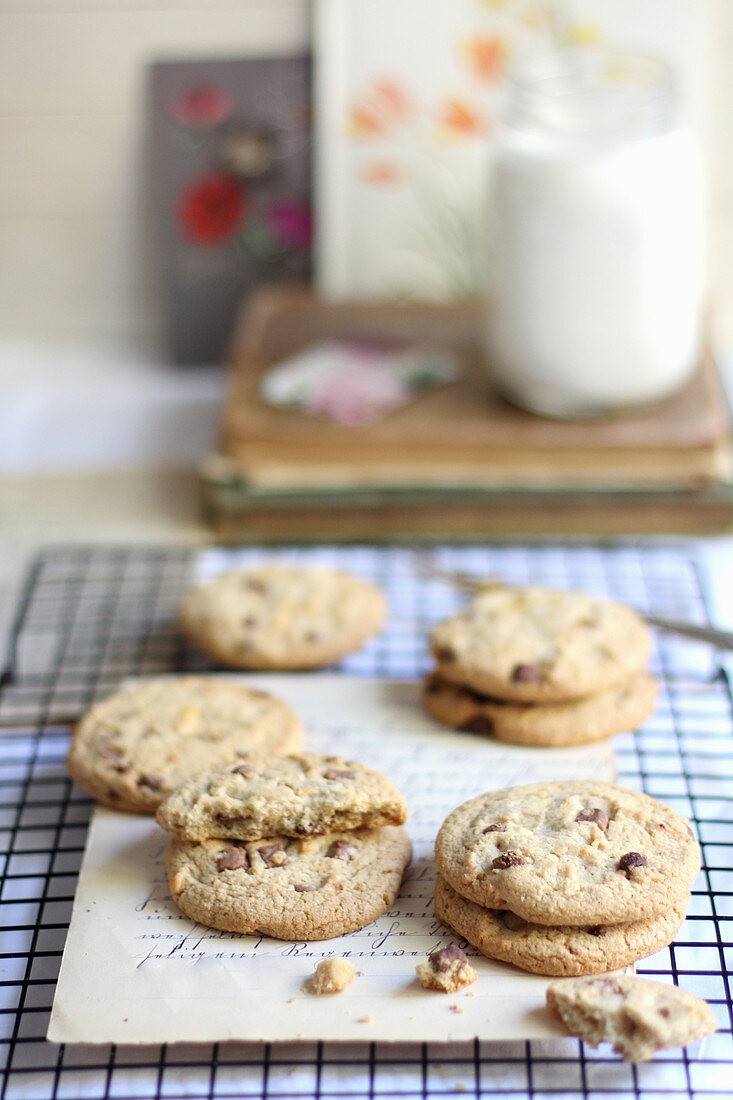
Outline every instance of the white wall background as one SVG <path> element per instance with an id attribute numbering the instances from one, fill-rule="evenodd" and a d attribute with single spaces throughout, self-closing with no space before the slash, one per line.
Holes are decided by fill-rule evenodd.
<path id="1" fill-rule="evenodd" d="M 154 284 L 146 248 L 141 156 L 144 66 L 152 59 L 287 53 L 302 48 L 308 41 L 309 0 L 0 0 L 0 335 L 61 339 L 148 340 L 157 330 Z M 728 314 L 733 293 L 733 64 L 733 1 L 699 0 L 711 13 L 716 30 L 710 44 L 711 88 L 710 118 L 713 215 L 711 274 L 719 311 Z M 725 332 L 733 347 L 733 317 Z"/>
<path id="2" fill-rule="evenodd" d="M 157 325 L 150 265 L 145 246 L 141 162 L 144 67 L 149 61 L 170 58 L 284 54 L 301 49 L 308 40 L 308 0 L 0 0 L 0 334 L 68 339 L 99 338 L 126 341 L 154 335 Z"/>
<path id="3" fill-rule="evenodd" d="M 142 143 L 145 65 L 153 59 L 286 54 L 303 49 L 309 39 L 309 0 L 0 0 L 0 389 L 0 466 L 15 470 L 161 462 L 177 465 L 195 461 L 212 439 L 222 381 L 210 373 L 204 378 L 155 366 L 154 348 L 159 325 L 144 214 Z M 712 175 L 711 285 L 718 319 L 719 342 L 733 354 L 733 63 L 733 0 L 698 0 L 711 24 L 708 152 Z M 191 428 L 193 412 L 204 408 L 198 429 Z M 127 402 L 130 412 L 123 431 L 118 422 Z"/>

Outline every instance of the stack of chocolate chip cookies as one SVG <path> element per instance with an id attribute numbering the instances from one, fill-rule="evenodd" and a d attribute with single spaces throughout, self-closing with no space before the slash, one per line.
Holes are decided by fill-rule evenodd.
<path id="1" fill-rule="evenodd" d="M 395 900 L 412 853 L 409 835 L 401 826 L 408 816 L 405 801 L 393 783 L 368 767 L 339 757 L 314 753 L 278 756 L 253 753 L 239 762 L 198 777 L 182 785 L 160 807 L 155 818 L 162 827 L 174 834 L 165 856 L 172 898 L 187 916 L 210 927 L 249 935 L 259 933 L 286 940 L 322 940 L 358 930 L 385 912 Z"/>
<path id="2" fill-rule="evenodd" d="M 491 735 L 505 742 L 548 747 L 576 745 L 603 739 L 634 728 L 654 711 L 656 683 L 645 670 L 650 650 L 649 632 L 639 616 L 625 605 L 593 598 L 578 592 L 532 587 L 491 589 L 479 594 L 464 610 L 434 628 L 431 640 L 437 670 L 426 679 L 425 702 L 429 713 L 440 722 L 462 730 Z"/>
<path id="3" fill-rule="evenodd" d="M 668 807 L 646 795 L 611 784 L 589 781 L 570 781 L 509 788 L 482 795 L 463 804 L 448 816 L 437 835 L 435 855 L 439 871 L 435 897 L 436 917 L 490 958 L 501 960 L 536 973 L 560 976 L 594 974 L 626 966 L 669 945 L 684 920 L 691 884 L 700 868 L 700 851 L 688 822 Z"/>

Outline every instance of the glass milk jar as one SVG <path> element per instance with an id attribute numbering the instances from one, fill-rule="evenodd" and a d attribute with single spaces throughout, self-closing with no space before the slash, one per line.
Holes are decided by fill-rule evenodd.
<path id="1" fill-rule="evenodd" d="M 703 186 L 700 159 L 692 136 L 681 124 L 672 72 L 664 62 L 624 53 L 578 50 L 527 59 L 509 80 L 492 187 L 492 285 L 485 325 L 485 349 L 488 368 L 500 390 L 513 402 L 540 413 L 560 417 L 592 416 L 625 406 L 658 400 L 678 388 L 694 371 L 700 348 L 700 323 L 703 286 Z"/>

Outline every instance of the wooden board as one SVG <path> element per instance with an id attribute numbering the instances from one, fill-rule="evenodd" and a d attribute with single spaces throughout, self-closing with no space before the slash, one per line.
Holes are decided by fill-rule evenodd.
<path id="1" fill-rule="evenodd" d="M 263 542 L 341 542 L 460 541 L 493 538 L 543 538 L 551 535 L 596 538 L 649 535 L 683 535 L 696 536 L 724 534 L 733 532 L 733 501 L 730 497 L 640 496 L 632 499 L 546 496 L 520 499 L 497 499 L 480 504 L 457 500 L 397 508 L 376 504 L 348 502 L 318 509 L 300 506 L 272 508 L 249 502 L 232 509 L 231 501 L 222 503 L 211 486 L 205 486 L 205 514 L 219 541 L 242 543 Z"/>
<path id="2" fill-rule="evenodd" d="M 390 461 L 479 460 L 503 452 L 548 458 L 563 451 L 590 456 L 632 452 L 638 460 L 649 454 L 712 451 L 728 436 L 728 414 L 717 373 L 709 356 L 684 391 L 656 405 L 593 421 L 553 421 L 509 406 L 492 388 L 482 364 L 477 337 L 480 314 L 474 306 L 442 307 L 415 305 L 336 305 L 317 302 L 308 292 L 270 290 L 258 295 L 242 318 L 233 344 L 231 390 L 223 413 L 222 452 L 231 457 L 253 457 L 255 445 L 268 448 L 267 460 L 365 461 L 376 456 Z M 351 336 L 385 337 L 432 342 L 458 350 L 465 368 L 463 377 L 451 385 L 433 391 L 375 424 L 348 428 L 294 411 L 274 409 L 260 401 L 257 392 L 261 373 L 286 355 L 319 340 Z"/>

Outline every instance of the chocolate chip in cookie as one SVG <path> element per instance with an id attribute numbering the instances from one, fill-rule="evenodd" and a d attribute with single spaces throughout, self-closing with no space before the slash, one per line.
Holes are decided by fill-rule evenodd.
<path id="1" fill-rule="evenodd" d="M 161 791 L 165 789 L 165 780 L 161 775 L 154 773 L 146 773 L 139 776 L 137 782 L 139 786 L 144 786 L 153 791 Z"/>
<path id="2" fill-rule="evenodd" d="M 457 945 L 452 944 L 432 952 L 426 961 L 416 967 L 417 976 L 424 988 L 450 993 L 455 992 L 474 982 L 477 976 L 475 970 L 471 967 L 465 954 Z"/>
<path id="3" fill-rule="evenodd" d="M 545 669 L 543 665 L 537 663 L 533 664 L 523 664 L 521 663 L 514 666 L 511 676 L 512 683 L 539 683 L 545 678 Z"/>
<path id="4" fill-rule="evenodd" d="M 499 870 L 507 869 L 515 866 L 525 864 L 526 860 L 516 852 L 510 850 L 504 853 L 492 860 L 492 868 Z"/>
<path id="5" fill-rule="evenodd" d="M 646 857 L 642 854 L 638 852 L 628 852 L 619 859 L 618 864 L 618 869 L 626 873 L 627 878 L 631 878 L 635 870 L 647 866 L 648 861 Z"/>
<path id="6" fill-rule="evenodd" d="M 438 972 L 445 972 L 451 969 L 457 965 L 459 966 L 467 963 L 467 958 L 464 952 L 454 944 L 448 946 L 435 951 L 429 955 L 428 960 L 433 971 Z"/>
<path id="7" fill-rule="evenodd" d="M 331 844 L 326 854 L 328 858 L 333 858 L 345 860 L 353 859 L 356 853 L 356 849 L 353 844 L 343 839 L 338 839 Z"/>
<path id="8" fill-rule="evenodd" d="M 600 808 L 582 810 L 576 817 L 576 822 L 594 822 L 603 832 L 607 831 L 609 823 L 609 818 L 607 813 Z"/>
<path id="9" fill-rule="evenodd" d="M 462 723 L 460 727 L 461 731 L 481 734 L 486 735 L 491 735 L 494 730 L 494 723 L 487 715 L 475 715 Z"/>
<path id="10" fill-rule="evenodd" d="M 260 857 L 267 867 L 281 867 L 287 865 L 289 861 L 282 842 L 276 842 L 276 843 L 258 848 L 257 850 Z"/>
<path id="11" fill-rule="evenodd" d="M 240 847 L 230 847 L 223 850 L 217 858 L 217 866 L 219 871 L 245 869 L 248 867 L 249 862 L 246 850 Z"/>

